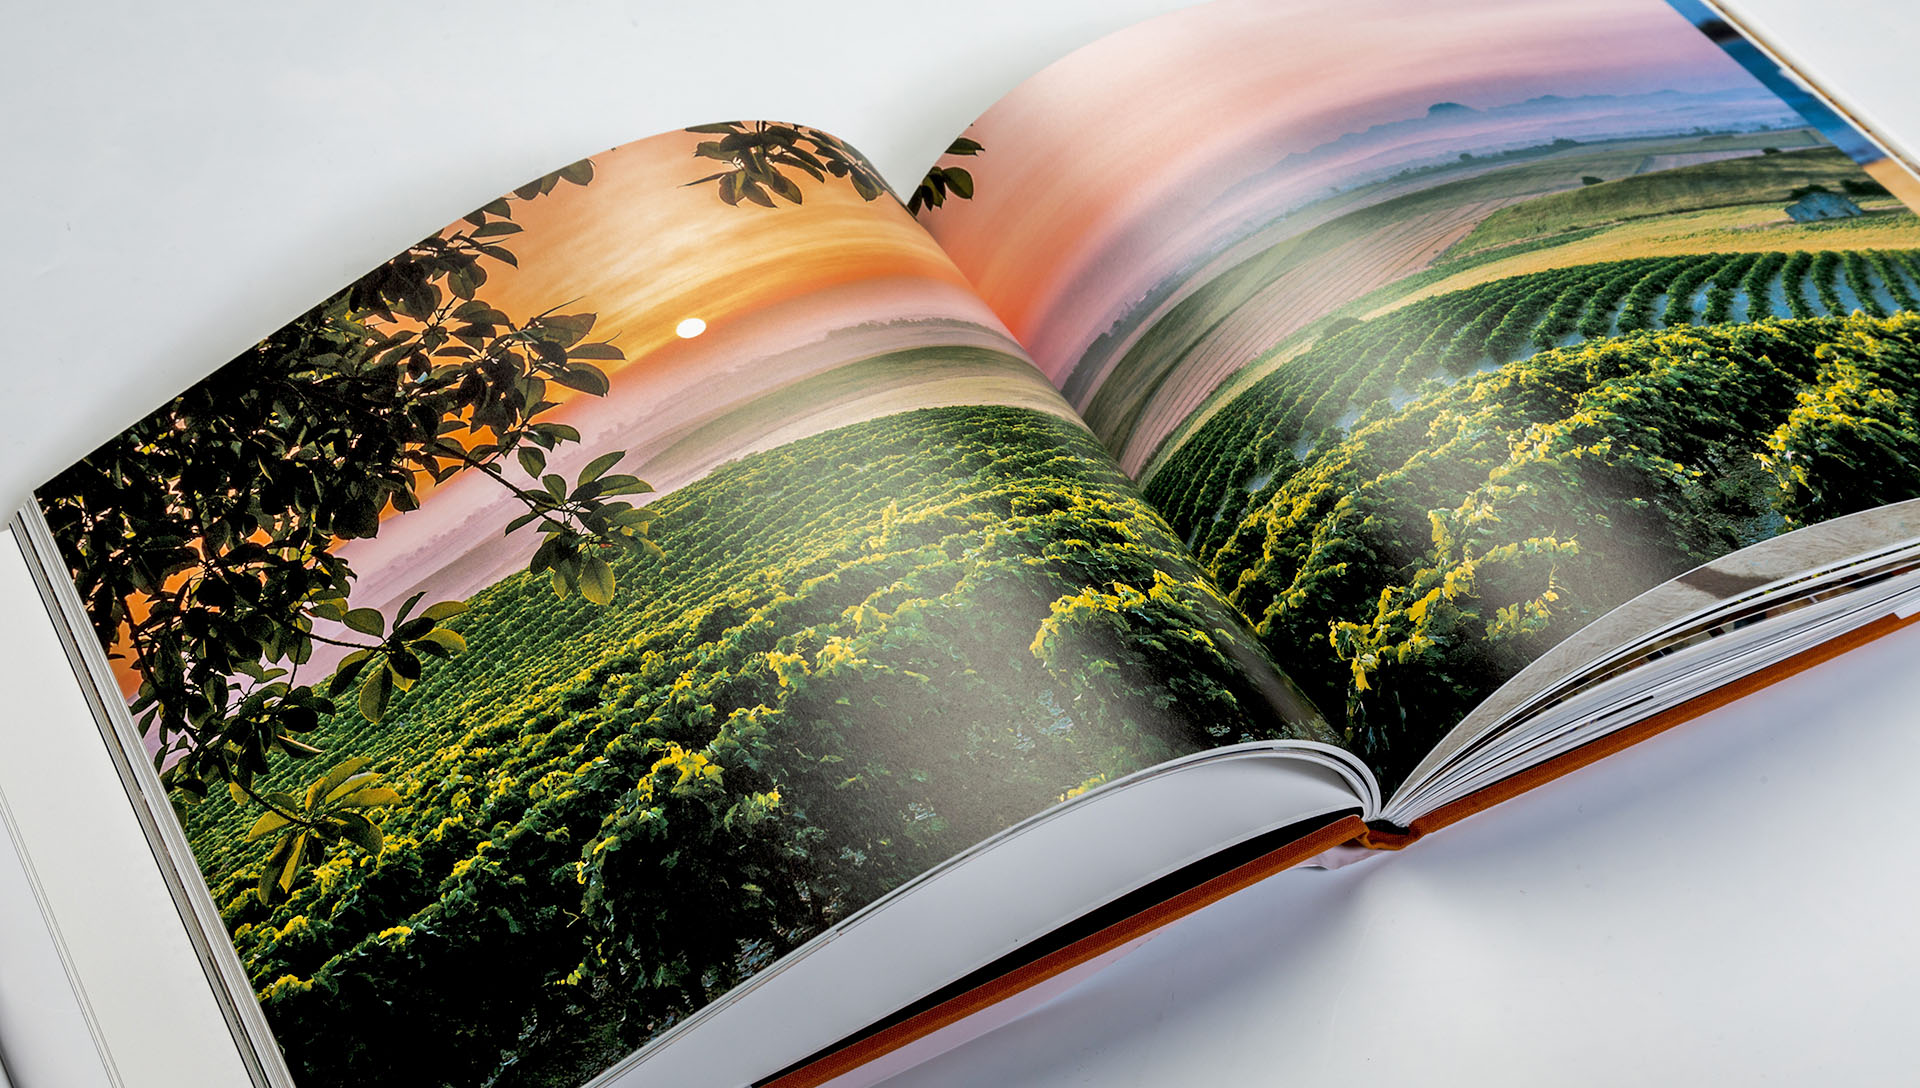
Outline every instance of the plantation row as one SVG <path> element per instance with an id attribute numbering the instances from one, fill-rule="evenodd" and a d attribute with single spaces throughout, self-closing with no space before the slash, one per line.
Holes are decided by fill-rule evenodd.
<path id="1" fill-rule="evenodd" d="M 1148 482 L 1145 493 L 1203 557 L 1219 544 L 1241 506 L 1260 501 L 1257 492 L 1310 451 L 1312 442 L 1330 428 L 1351 428 L 1367 413 L 1403 407 L 1431 381 L 1447 382 L 1558 346 L 1644 330 L 1787 317 L 1841 316 L 1858 308 L 1874 317 L 1920 307 L 1920 251 L 1870 251 L 1698 255 L 1598 263 L 1507 278 L 1415 302 L 1371 321 L 1344 321 L 1323 335 L 1317 344 L 1226 406 L 1162 464 Z"/>
<path id="2" fill-rule="evenodd" d="M 193 840 L 247 969 L 302 1085 L 577 1084 L 759 967 L 917 873 L 1084 785 L 1188 752 L 1257 737 L 1330 735 L 1276 678 L 1272 665 L 1082 428 L 1037 411 L 988 407 L 920 410 L 836 430 L 738 461 L 654 504 L 661 560 L 615 559 L 618 595 L 608 608 L 553 596 L 544 579 L 515 576 L 476 596 L 455 625 L 471 647 L 397 696 L 379 727 L 344 714 L 307 739 L 341 753 L 368 753 L 404 799 L 381 817 L 386 842 L 377 860 L 342 845 L 273 908 L 250 893 L 265 844 L 242 842 L 249 818 L 221 797 L 192 810 Z"/>
<path id="3" fill-rule="evenodd" d="M 1794 527 L 1920 495 L 1920 314 L 1878 318 L 1863 314 L 1649 331 L 1548 350 L 1424 395 L 1326 440 L 1304 461 L 1294 456 L 1281 426 L 1288 403 L 1270 395 L 1236 418 L 1211 420 L 1201 449 L 1217 449 L 1225 432 L 1245 458 L 1216 457 L 1213 481 L 1180 474 L 1206 468 L 1198 459 L 1170 466 L 1153 480 L 1157 494 L 1178 497 L 1197 484 L 1216 494 L 1238 490 L 1250 470 L 1265 475 L 1226 520 L 1204 524 L 1209 571 L 1295 680 L 1325 709 L 1344 708 L 1344 735 L 1391 786 L 1462 715 L 1537 655 L 1611 607 L 1702 562 Z M 1726 291 L 1767 264 L 1789 267 L 1798 259 L 1769 254 L 1717 280 Z M 1807 256 L 1804 264 L 1846 275 L 1847 255 Z M 1885 268 L 1864 254 L 1865 270 Z"/>

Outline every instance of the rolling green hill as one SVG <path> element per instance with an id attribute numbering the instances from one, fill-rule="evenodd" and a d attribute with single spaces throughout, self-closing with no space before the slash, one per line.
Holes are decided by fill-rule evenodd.
<path id="1" fill-rule="evenodd" d="M 1320 706 L 1343 707 L 1346 736 L 1390 788 L 1464 713 L 1544 650 L 1614 606 L 1702 562 L 1800 525 L 1920 495 L 1920 316 L 1909 312 L 1648 329 L 1543 351 L 1447 386 L 1431 383 L 1399 408 L 1379 402 L 1347 430 L 1328 430 L 1310 449 L 1296 445 L 1300 416 L 1320 400 L 1310 383 L 1291 387 L 1276 379 L 1220 412 L 1151 480 L 1147 494 L 1192 538 L 1214 578 Z M 1329 369 L 1321 382 L 1347 380 Z"/>
<path id="2" fill-rule="evenodd" d="M 1330 324 L 1318 342 L 1221 405 L 1153 463 L 1144 479 L 1150 499 L 1202 554 L 1231 528 L 1230 517 L 1248 481 L 1267 477 L 1280 448 L 1302 456 L 1327 427 L 1351 427 L 1380 401 L 1403 405 L 1429 380 L 1446 382 L 1556 346 L 1648 329 L 1783 317 L 1843 316 L 1857 309 L 1873 316 L 1920 308 L 1920 250 L 1826 250 L 1764 253 L 1719 253 L 1598 262 L 1508 277 L 1414 302 L 1375 318 Z"/>
<path id="3" fill-rule="evenodd" d="M 223 797 L 192 810 L 192 841 L 301 1085 L 577 1084 L 777 956 L 908 878 L 1085 784 L 1192 751 L 1254 737 L 1311 734 L 1264 707 L 1277 692 L 1265 657 L 1177 555 L 1176 542 L 1079 426 L 1031 409 L 980 407 L 917 410 L 835 430 L 730 463 L 653 505 L 663 560 L 617 559 L 618 591 L 611 607 L 557 599 L 542 579 L 514 576 L 476 596 L 455 625 L 472 647 L 396 697 L 379 727 L 342 715 L 309 738 L 335 756 L 368 753 L 404 799 L 381 817 L 386 842 L 377 860 L 340 845 L 277 907 L 250 893 L 265 844 L 240 841 L 249 818 Z"/>
<path id="4" fill-rule="evenodd" d="M 1846 182 L 1864 180 L 1859 167 L 1837 148 L 1821 147 L 1709 162 L 1635 175 L 1537 197 L 1492 213 L 1452 250 L 1456 256 L 1512 242 L 1634 219 L 1723 206 L 1775 202 L 1785 208 L 1792 190 L 1806 184 L 1822 184 L 1838 193 Z"/>

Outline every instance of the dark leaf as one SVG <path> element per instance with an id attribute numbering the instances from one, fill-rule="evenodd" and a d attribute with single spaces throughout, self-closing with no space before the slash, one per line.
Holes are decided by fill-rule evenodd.
<path id="1" fill-rule="evenodd" d="M 356 812 L 340 813 L 336 818 L 336 826 L 342 837 L 375 858 L 380 854 L 384 841 L 382 830 L 364 815 Z"/>
<path id="2" fill-rule="evenodd" d="M 578 483 L 587 484 L 599 479 L 601 475 L 624 457 L 626 451 L 611 451 L 595 458 L 582 469 L 578 477 Z"/>
<path id="3" fill-rule="evenodd" d="M 579 344 L 569 350 L 569 358 L 575 360 L 591 359 L 604 360 L 625 360 L 625 354 L 618 348 L 608 343 Z"/>
<path id="4" fill-rule="evenodd" d="M 552 379 L 562 385 L 597 396 L 604 396 L 610 388 L 607 376 L 597 368 L 585 363 L 570 363 L 566 370 L 556 373 Z"/>
<path id="5" fill-rule="evenodd" d="M 582 596 L 593 603 L 604 606 L 611 603 L 615 589 L 615 578 L 610 565 L 596 554 L 585 559 L 578 581 L 578 588 Z"/>
<path id="6" fill-rule="evenodd" d="M 373 670 L 362 685 L 357 702 L 357 708 L 361 716 L 370 723 L 379 723 L 383 717 L 393 691 L 393 673 L 384 666 Z"/>

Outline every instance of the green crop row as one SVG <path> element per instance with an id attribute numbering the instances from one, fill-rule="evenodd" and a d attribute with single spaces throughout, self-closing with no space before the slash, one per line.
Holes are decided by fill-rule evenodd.
<path id="1" fill-rule="evenodd" d="M 1151 497 L 1182 509 L 1212 575 L 1313 700 L 1341 713 L 1345 738 L 1391 785 L 1468 710 L 1545 649 L 1631 596 L 1712 558 L 1798 526 L 1920 495 L 1920 314 L 1861 314 L 1645 331 L 1549 350 L 1449 386 L 1435 384 L 1403 407 L 1375 412 L 1346 431 L 1330 431 L 1302 455 L 1282 430 L 1289 392 L 1279 381 L 1251 391 L 1214 420 L 1153 481 Z M 1832 276 L 1845 257 L 1800 261 L 1802 272 Z M 1791 271 L 1795 260 L 1759 258 L 1738 275 L 1745 284 L 1763 261 Z M 1261 474 L 1252 494 L 1242 486 L 1248 472 Z"/>
<path id="2" fill-rule="evenodd" d="M 338 753 L 367 754 L 404 799 L 381 816 L 386 845 L 375 859 L 342 845 L 275 907 L 250 894 L 265 844 L 243 841 L 250 814 L 219 797 L 191 810 L 191 837 L 242 958 L 301 1085 L 577 1084 L 786 951 L 914 875 L 1088 783 L 1219 744 L 1273 736 L 1316 736 L 1308 708 L 1273 699 L 1272 665 L 1083 428 L 1033 410 L 986 407 L 923 409 L 844 428 L 741 459 L 653 504 L 662 559 L 618 558 L 612 606 L 556 598 L 543 580 L 517 575 L 477 595 L 454 623 L 471 647 L 396 696 L 380 726 L 343 714 L 307 739 Z"/>
<path id="3" fill-rule="evenodd" d="M 1415 302 L 1371 321 L 1343 321 L 1307 351 L 1222 408 L 1157 469 L 1145 492 L 1199 555 L 1209 556 L 1265 487 L 1285 477 L 1324 435 L 1346 430 L 1409 401 L 1431 382 L 1447 383 L 1553 346 L 1571 332 L 1585 339 L 1693 324 L 1717 325 L 1732 320 L 1739 309 L 1748 321 L 1773 316 L 1776 284 L 1793 318 L 1845 314 L 1851 307 L 1838 291 L 1842 275 L 1860 309 L 1875 316 L 1910 306 L 1920 292 L 1920 251 L 1846 251 L 1815 253 L 1710 254 L 1607 262 L 1511 277 Z M 1696 308 L 1695 297 L 1705 287 L 1705 301 Z M 1821 302 L 1816 306 L 1806 298 L 1809 288 Z"/>

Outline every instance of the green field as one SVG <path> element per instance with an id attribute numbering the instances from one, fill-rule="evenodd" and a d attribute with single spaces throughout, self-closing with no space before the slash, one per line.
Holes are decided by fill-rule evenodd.
<path id="1" fill-rule="evenodd" d="M 1479 700 L 1553 644 L 1611 607 L 1702 562 L 1795 526 L 1920 495 L 1920 315 L 1852 315 L 1649 329 L 1542 351 L 1450 385 L 1436 379 L 1400 408 L 1380 401 L 1347 429 L 1333 428 L 1300 446 L 1325 397 L 1355 380 L 1332 365 L 1340 339 L 1368 334 L 1358 327 L 1329 339 L 1316 387 L 1289 366 L 1215 415 L 1148 485 L 1147 494 L 1192 541 L 1215 579 L 1321 707 L 1343 707 L 1346 738 L 1391 785 Z M 1775 275 L 1828 275 L 1825 294 L 1835 301 L 1850 269 L 1877 267 L 1870 258 L 1833 255 L 1793 270 L 1783 256 Z M 1626 263 L 1643 278 L 1659 270 L 1658 260 Z M 1680 271 L 1712 285 L 1711 271 L 1683 264 Z M 1409 344 L 1414 329 L 1372 330 Z"/>
<path id="2" fill-rule="evenodd" d="M 1361 205 L 1303 233 L 1268 247 L 1212 278 L 1187 295 L 1130 346 L 1081 415 L 1104 441 L 1127 434 L 1148 400 L 1178 368 L 1186 353 L 1225 320 L 1241 312 L 1255 296 L 1288 270 L 1325 262 L 1329 277 L 1351 276 L 1349 249 L 1424 217 L 1454 213 L 1481 203 L 1531 192 L 1549 192 L 1574 183 L 1583 170 L 1623 168 L 1644 158 L 1648 148 L 1635 144 L 1632 148 L 1610 151 L 1591 150 L 1577 157 L 1557 156 L 1527 161 Z M 1376 190 L 1391 192 L 1385 183 L 1328 201 L 1337 207 L 1356 203 Z"/>
<path id="3" fill-rule="evenodd" d="M 1629 176 L 1546 195 L 1492 213 L 1455 247 L 1453 255 L 1463 255 L 1508 243 L 1643 218 L 1735 205 L 1771 203 L 1785 206 L 1789 192 L 1802 185 L 1817 184 L 1838 192 L 1863 180 L 1859 166 L 1835 147 L 1818 147 L 1751 157 L 1706 162 L 1645 174 Z"/>
<path id="4" fill-rule="evenodd" d="M 1373 316 L 1406 304 L 1510 276 L 1627 258 L 1783 250 L 1920 247 L 1920 220 L 1885 195 L 1858 197 L 1868 214 L 1852 219 L 1800 224 L 1783 212 L 1795 188 L 1818 184 L 1836 191 L 1872 184 L 1843 154 L 1798 131 L 1600 143 L 1494 165 L 1462 164 L 1463 178 L 1440 172 L 1416 179 L 1429 187 L 1408 192 L 1406 180 L 1377 183 L 1296 214 L 1311 224 L 1288 236 L 1279 228 L 1243 241 L 1244 258 L 1209 272 L 1138 334 L 1087 402 L 1084 418 L 1138 478 L 1148 479 L 1208 414 L 1249 384 L 1244 371 L 1269 371 L 1321 336 L 1329 320 Z M 1650 164 L 1710 155 L 1739 156 L 1643 172 Z"/>
<path id="5" fill-rule="evenodd" d="M 1920 250 L 1712 254 L 1597 263 L 1508 278 L 1416 302 L 1369 321 L 1352 321 L 1328 329 L 1320 340 L 1216 411 L 1148 477 L 1148 495 L 1204 558 L 1232 528 L 1242 503 L 1285 457 L 1303 458 L 1321 436 L 1405 404 L 1430 383 L 1443 384 L 1553 347 L 1644 330 L 1780 317 L 1843 316 L 1857 309 L 1874 316 L 1920 308 Z"/>
<path id="6" fill-rule="evenodd" d="M 1479 251 L 1466 261 L 1445 263 L 1345 309 L 1351 316 L 1371 316 L 1428 297 L 1504 277 L 1593 262 L 1636 257 L 1686 256 L 1716 252 L 1815 251 L 1825 249 L 1890 249 L 1920 246 L 1920 219 L 1894 201 L 1882 198 L 1861 201 L 1865 214 L 1850 218 L 1799 223 L 1789 220 L 1781 202 L 1739 205 L 1637 219 Z"/>
<path id="7" fill-rule="evenodd" d="M 382 725 L 338 717 L 307 738 L 340 754 L 370 754 L 405 800 L 384 813 L 385 845 L 376 861 L 342 843 L 274 908 L 251 894 L 265 844 L 241 841 L 250 818 L 221 796 L 191 810 L 191 838 L 248 971 L 301 1085 L 574 1085 L 885 890 L 1084 785 L 1188 752 L 1257 737 L 1318 735 L 1271 674 L 1268 659 L 1178 556 L 1176 540 L 1078 426 L 1030 409 L 928 408 L 842 428 L 730 463 L 654 505 L 663 560 L 617 560 L 618 595 L 608 608 L 554 596 L 543 579 L 514 576 L 480 594 L 454 623 L 471 647 L 395 698 Z"/>

